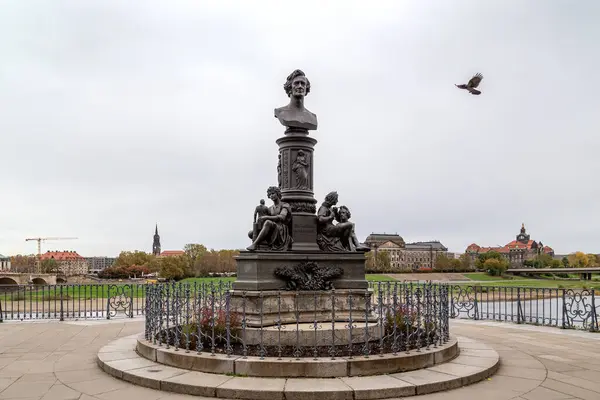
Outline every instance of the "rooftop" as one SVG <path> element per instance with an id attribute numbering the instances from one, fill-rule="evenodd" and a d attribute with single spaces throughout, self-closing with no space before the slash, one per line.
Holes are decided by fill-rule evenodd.
<path id="1" fill-rule="evenodd" d="M 86 260 L 75 251 L 47 251 L 46 253 L 41 255 L 40 259 L 43 260 L 50 259 L 54 259 L 59 261 L 78 260 Z"/>
<path id="2" fill-rule="evenodd" d="M 159 256 L 173 256 L 184 255 L 185 253 L 185 251 L 181 250 L 165 250 L 160 253 Z"/>
<path id="3" fill-rule="evenodd" d="M 439 241 L 434 241 L 415 242 L 406 244 L 406 248 L 417 248 L 432 249 L 445 251 L 449 250 Z"/>
<path id="4" fill-rule="evenodd" d="M 396 233 L 392 234 L 384 233 L 370 233 L 365 240 L 366 245 L 374 244 L 378 243 L 379 244 L 390 241 L 402 247 L 404 246 L 404 241 L 402 237 Z"/>

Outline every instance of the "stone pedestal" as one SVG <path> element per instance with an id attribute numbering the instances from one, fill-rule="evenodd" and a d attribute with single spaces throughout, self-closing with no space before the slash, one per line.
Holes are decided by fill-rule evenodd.
<path id="1" fill-rule="evenodd" d="M 344 271 L 341 276 L 332 280 L 334 289 L 359 289 L 363 290 L 368 288 L 368 283 L 365 277 L 365 257 L 364 253 L 347 252 L 333 253 L 317 251 L 313 252 L 249 252 L 243 251 L 236 257 L 237 269 L 237 278 L 233 285 L 233 289 L 237 291 L 243 291 L 286 290 L 286 282 L 274 275 L 276 267 L 293 267 L 305 261 L 312 261 L 323 267 L 339 267 Z"/>
<path id="2" fill-rule="evenodd" d="M 288 128 L 283 136 L 276 141 L 279 147 L 280 161 L 280 175 L 278 179 L 281 184 L 282 201 L 290 204 L 293 213 L 292 224 L 292 236 L 294 240 L 292 247 L 292 251 L 315 251 L 319 250 L 316 240 L 317 225 L 316 214 L 316 201 L 314 197 L 313 186 L 314 146 L 318 141 L 308 135 L 308 130 L 300 128 Z"/>
<path id="3" fill-rule="evenodd" d="M 236 257 L 237 267 L 237 278 L 232 287 L 231 296 L 231 306 L 246 316 L 246 324 L 250 327 L 270 326 L 276 324 L 279 319 L 283 323 L 310 323 L 316 321 L 329 321 L 333 318 L 338 321 L 347 321 L 351 318 L 355 321 L 377 320 L 375 316 L 366 316 L 366 305 L 373 295 L 365 278 L 365 253 L 331 253 L 316 251 L 318 252 L 243 252 Z M 342 275 L 331 280 L 334 290 L 308 291 L 286 291 L 286 282 L 275 275 L 275 270 L 280 267 L 293 267 L 307 261 L 313 262 L 322 268 L 338 267 L 342 269 Z"/>
<path id="4" fill-rule="evenodd" d="M 366 307 L 373 300 L 373 293 L 372 289 L 359 290 L 355 289 L 344 289 L 328 291 L 302 291 L 298 292 L 286 291 L 247 291 L 231 290 L 230 310 L 245 316 L 246 327 L 265 327 L 277 325 L 279 320 L 282 324 L 293 324 L 297 323 L 306 324 L 317 322 L 324 323 L 335 321 L 339 323 L 337 327 L 341 328 L 351 320 L 356 323 L 377 321 L 377 316 L 371 313 L 372 307 Z"/>

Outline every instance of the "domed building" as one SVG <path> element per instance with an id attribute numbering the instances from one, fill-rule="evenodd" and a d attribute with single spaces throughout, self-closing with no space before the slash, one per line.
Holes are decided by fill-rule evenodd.
<path id="1" fill-rule="evenodd" d="M 543 245 L 543 243 L 532 240 L 526 230 L 523 223 L 520 232 L 516 237 L 516 239 L 501 247 L 482 247 L 474 243 L 470 244 L 466 249 L 466 253 L 470 256 L 472 261 L 475 261 L 479 254 L 483 254 L 492 251 L 498 252 L 510 262 L 511 267 L 523 267 L 526 260 L 531 260 L 540 254 L 547 254 L 554 257 L 554 251 L 551 247 Z"/>

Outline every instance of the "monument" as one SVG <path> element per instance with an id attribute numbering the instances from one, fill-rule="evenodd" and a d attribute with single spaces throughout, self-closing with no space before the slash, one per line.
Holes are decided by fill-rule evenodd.
<path id="1" fill-rule="evenodd" d="M 274 110 L 274 116 L 285 128 L 284 135 L 275 141 L 279 148 L 277 159 L 277 185 L 267 188 L 266 193 L 272 205 L 265 209 L 263 203 L 256 208 L 254 221 L 248 235 L 252 242 L 237 258 L 237 279 L 233 284 L 232 298 L 242 296 L 246 299 L 261 295 L 264 304 L 268 304 L 269 291 L 324 291 L 332 289 L 354 297 L 353 308 L 360 304 L 366 305 L 368 294 L 368 283 L 365 277 L 365 254 L 370 248 L 361 245 L 356 237 L 354 223 L 350 221 L 351 215 L 349 207 L 343 205 L 338 208 L 338 192 L 332 191 L 327 195 L 317 211 L 317 201 L 314 196 L 315 159 L 314 150 L 317 140 L 308 133 L 318 128 L 317 116 L 305 107 L 305 98 L 311 91 L 311 83 L 303 71 L 296 69 L 288 76 L 283 87 L 289 99 L 289 104 Z M 263 315 L 262 323 L 269 323 L 268 315 Z M 323 301 L 323 312 L 327 313 L 327 302 Z M 259 311 L 255 309 L 257 319 Z"/>
<path id="2" fill-rule="evenodd" d="M 314 147 L 317 141 L 308 134 L 317 129 L 317 116 L 304 107 L 304 99 L 312 87 L 302 70 L 295 70 L 287 79 L 284 88 L 290 99 L 289 105 L 275 109 L 275 116 L 286 128 L 283 136 L 275 141 L 279 145 L 277 186 L 269 186 L 265 191 L 272 204 L 268 208 L 262 199 L 255 209 L 249 237 L 251 244 L 236 258 L 238 275 L 233 285 L 179 283 L 150 285 L 146 291 L 145 333 L 99 350 L 98 363 L 107 372 L 116 377 L 163 390 L 210 397 L 249 399 L 300 399 L 318 396 L 338 399 L 397 398 L 453 388 L 484 379 L 497 369 L 499 357 L 488 348 L 468 338 L 471 352 L 482 351 L 481 357 L 465 357 L 455 365 L 441 366 L 443 372 L 426 370 L 460 357 L 457 340 L 449 335 L 449 293 L 447 284 L 379 282 L 370 289 L 365 277 L 365 248 L 357 240 L 349 206 L 338 205 L 338 192 L 330 191 L 317 210 L 314 194 Z M 131 369 L 132 362 L 146 367 Z M 111 353 L 122 349 L 118 359 Z"/>

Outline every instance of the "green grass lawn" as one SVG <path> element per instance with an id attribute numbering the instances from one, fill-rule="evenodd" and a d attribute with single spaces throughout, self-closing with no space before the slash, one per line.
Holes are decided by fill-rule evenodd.
<path id="1" fill-rule="evenodd" d="M 374 274 L 368 274 L 367 273 L 366 278 L 368 281 L 380 282 L 395 281 L 397 280 L 393 278 L 386 275 Z"/>
<path id="2" fill-rule="evenodd" d="M 523 280 L 527 278 L 517 276 L 502 277 L 496 276 L 491 276 L 486 273 L 482 272 L 476 273 L 464 273 L 463 275 L 469 279 L 476 281 L 502 281 L 519 280 Z"/>
<path id="3" fill-rule="evenodd" d="M 5 292 L 0 294 L 0 301 L 50 301 L 62 299 L 90 299 L 114 297 L 122 294 L 131 297 L 137 298 L 144 297 L 145 289 L 144 284 L 136 283 L 129 285 L 122 283 L 116 282 L 113 284 L 91 284 L 73 285 L 51 286 L 44 285 L 34 286 L 25 289 L 22 287 L 17 290 L 10 290 L 10 287 L 6 287 Z"/>

